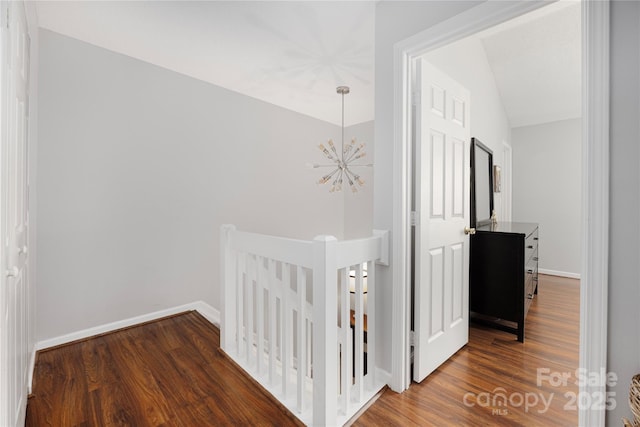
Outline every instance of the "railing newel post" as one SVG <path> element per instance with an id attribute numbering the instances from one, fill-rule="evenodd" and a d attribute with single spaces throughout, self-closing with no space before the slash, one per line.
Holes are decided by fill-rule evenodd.
<path id="1" fill-rule="evenodd" d="M 337 239 L 332 236 L 317 236 L 313 242 L 314 261 L 313 268 L 313 408 L 313 425 L 335 425 L 337 418 L 337 379 L 335 374 L 338 368 L 337 363 L 337 245 Z"/>
<path id="2" fill-rule="evenodd" d="M 232 250 L 232 236 L 236 229 L 235 225 L 225 224 L 220 227 L 220 283 L 222 307 L 221 308 L 221 348 L 228 353 L 233 349 L 233 343 L 237 327 L 235 323 L 236 292 L 235 287 L 236 283 L 235 276 L 235 254 Z"/>

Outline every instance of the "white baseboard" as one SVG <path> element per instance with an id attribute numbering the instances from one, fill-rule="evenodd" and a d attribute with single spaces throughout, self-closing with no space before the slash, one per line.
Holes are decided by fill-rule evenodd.
<path id="1" fill-rule="evenodd" d="M 98 335 L 150 321 L 187 311 L 196 310 L 209 321 L 216 325 L 220 325 L 220 312 L 208 304 L 202 301 L 197 301 L 190 303 L 146 314 L 93 327 L 52 338 L 37 342 L 36 345 L 36 350 L 41 350 Z"/>
<path id="2" fill-rule="evenodd" d="M 377 378 L 381 381 L 386 384 L 390 384 L 392 378 L 391 373 L 378 367 L 376 367 L 376 378 Z"/>
<path id="3" fill-rule="evenodd" d="M 33 387 L 33 376 L 35 368 L 36 356 L 37 346 L 35 343 L 32 347 L 29 357 L 28 379 L 26 380 L 28 381 L 27 386 L 27 392 L 29 395 L 32 393 Z"/>
<path id="4" fill-rule="evenodd" d="M 221 316 L 220 312 L 208 304 L 202 301 L 198 301 L 194 303 L 194 309 L 211 323 L 220 328 Z"/>
<path id="5" fill-rule="evenodd" d="M 580 279 L 580 276 L 581 277 L 579 273 L 575 273 L 560 271 L 545 269 L 540 269 L 539 267 L 538 272 L 541 274 L 570 278 L 575 279 Z"/>

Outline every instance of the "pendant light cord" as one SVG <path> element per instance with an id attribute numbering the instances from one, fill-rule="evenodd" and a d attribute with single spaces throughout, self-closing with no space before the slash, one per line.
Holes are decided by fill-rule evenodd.
<path id="1" fill-rule="evenodd" d="M 344 97 L 345 95 L 343 91 L 342 94 L 342 125 L 341 144 L 341 159 L 344 164 Z"/>

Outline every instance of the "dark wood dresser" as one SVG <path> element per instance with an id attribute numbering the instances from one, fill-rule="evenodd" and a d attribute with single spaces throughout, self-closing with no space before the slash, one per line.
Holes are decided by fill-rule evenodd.
<path id="1" fill-rule="evenodd" d="M 470 253 L 469 305 L 471 313 L 470 320 L 482 323 L 517 334 L 517 340 L 524 343 L 524 323 L 527 312 L 538 289 L 538 224 L 532 223 L 501 222 L 496 224 L 477 227 L 475 234 L 471 236 Z"/>

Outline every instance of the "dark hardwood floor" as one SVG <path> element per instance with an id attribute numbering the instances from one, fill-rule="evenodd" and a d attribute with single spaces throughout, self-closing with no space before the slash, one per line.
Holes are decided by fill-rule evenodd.
<path id="1" fill-rule="evenodd" d="M 271 425 L 287 426 L 301 424 L 249 378 L 219 350 L 219 330 L 196 312 L 190 312 L 38 353 L 34 377 L 33 395 L 28 401 L 26 426 L 172 426 Z"/>
<path id="2" fill-rule="evenodd" d="M 219 330 L 196 312 L 190 312 L 75 343 L 39 352 L 35 369 L 33 394 L 27 408 L 27 426 L 142 426 L 297 425 L 298 421 L 241 371 L 219 351 Z M 577 411 L 563 408 L 570 403 L 570 393 L 577 393 L 574 372 L 578 365 L 579 281 L 541 275 L 540 292 L 528 313 L 524 345 L 516 341 L 515 335 L 478 326 L 470 327 L 470 342 L 424 381 L 401 394 L 388 390 L 356 421 L 355 425 L 405 426 L 554 425 L 577 425 Z M 570 373 L 566 385 L 554 386 L 553 381 L 562 373 Z M 538 369 L 544 369 L 552 379 L 542 378 L 538 387 Z M 493 398 L 501 393 L 507 397 L 506 406 Z"/>
<path id="3" fill-rule="evenodd" d="M 514 334 L 474 325 L 470 329 L 469 343 L 421 383 L 415 383 L 401 395 L 388 389 L 354 424 L 358 426 L 450 426 L 577 426 L 579 417 L 572 397 L 578 393 L 575 372 L 579 365 L 579 280 L 540 275 L 539 293 L 533 302 L 526 320 L 524 344 L 517 342 Z M 500 394 L 506 396 L 506 403 L 499 398 Z"/>

